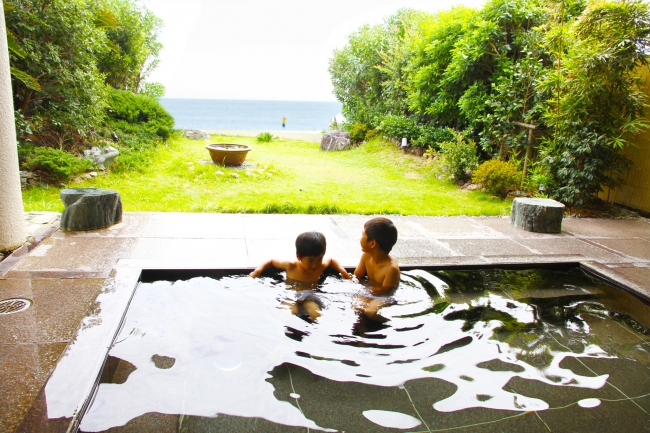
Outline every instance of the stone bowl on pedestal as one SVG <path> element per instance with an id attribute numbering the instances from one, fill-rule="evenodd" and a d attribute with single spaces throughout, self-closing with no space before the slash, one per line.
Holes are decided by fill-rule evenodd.
<path id="1" fill-rule="evenodd" d="M 210 144 L 206 146 L 214 163 L 219 165 L 234 166 L 238 166 L 242 164 L 246 158 L 247 154 L 251 149 L 250 146 L 238 144 Z"/>

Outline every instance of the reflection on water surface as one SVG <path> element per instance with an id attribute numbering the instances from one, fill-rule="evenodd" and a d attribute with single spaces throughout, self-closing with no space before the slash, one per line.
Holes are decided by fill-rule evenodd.
<path id="1" fill-rule="evenodd" d="M 393 431 L 399 429 L 430 431 L 513 418 L 537 411 L 536 423 L 563 407 L 567 410 L 606 411 L 620 400 L 639 412 L 631 415 L 648 417 L 647 387 L 628 394 L 607 380 L 620 368 L 638 370 L 636 374 L 647 375 L 650 363 L 649 324 L 640 322 L 649 308 L 629 296 L 588 278 L 579 271 L 518 271 L 494 269 L 477 271 L 405 271 L 391 305 L 380 310 L 386 321 L 373 321 L 359 315 L 351 306 L 366 289 L 358 284 L 329 277 L 311 294 L 322 306 L 322 315 L 316 323 L 290 313 L 286 303 L 305 295 L 272 278 L 225 277 L 218 280 L 202 278 L 173 282 L 141 283 L 127 312 L 126 322 L 110 352 L 111 376 L 100 385 L 93 403 L 80 425 L 83 431 L 103 431 L 151 413 L 185 415 L 174 419 L 181 431 L 233 431 L 245 425 L 247 431 L 291 431 L 288 426 L 331 431 Z M 236 417 L 261 420 L 256 428 Z"/>

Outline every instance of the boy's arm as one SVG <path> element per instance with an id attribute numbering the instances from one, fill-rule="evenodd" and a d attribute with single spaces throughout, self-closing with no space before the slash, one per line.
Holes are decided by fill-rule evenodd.
<path id="1" fill-rule="evenodd" d="M 349 273 L 334 259 L 330 259 L 330 262 L 329 267 L 331 267 L 338 272 L 341 273 L 342 278 L 347 279 L 351 279 L 351 277 Z"/>
<path id="2" fill-rule="evenodd" d="M 359 263 L 353 273 L 357 278 L 358 279 L 359 279 L 363 278 L 366 274 L 366 261 L 365 261 L 367 253 L 362 253 L 362 255 Z"/>
<path id="3" fill-rule="evenodd" d="M 251 277 L 256 278 L 260 276 L 264 271 L 273 267 L 285 270 L 289 267 L 289 261 L 282 261 L 271 259 L 258 266 L 254 271 L 249 274 Z"/>

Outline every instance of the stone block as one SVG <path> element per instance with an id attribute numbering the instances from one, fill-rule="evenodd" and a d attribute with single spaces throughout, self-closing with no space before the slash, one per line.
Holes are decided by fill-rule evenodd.
<path id="1" fill-rule="evenodd" d="M 533 198 L 514 198 L 511 210 L 511 223 L 515 226 L 531 232 L 544 233 L 560 233 L 565 206 L 561 203 L 551 199 Z"/>
<path id="2" fill-rule="evenodd" d="M 65 208 L 61 216 L 60 227 L 65 230 L 75 231 L 84 230 L 91 230 L 108 227 L 122 221 L 122 203 L 118 191 L 99 188 L 72 188 L 62 190 L 61 189 L 60 196 Z"/>
<path id="3" fill-rule="evenodd" d="M 325 134 L 322 138 L 320 148 L 325 151 L 330 151 L 349 150 L 352 146 L 351 141 L 350 134 L 346 132 L 336 131 L 330 131 Z"/>

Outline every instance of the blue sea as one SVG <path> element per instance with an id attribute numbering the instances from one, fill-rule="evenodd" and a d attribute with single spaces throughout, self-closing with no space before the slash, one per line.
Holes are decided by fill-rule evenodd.
<path id="1" fill-rule="evenodd" d="M 159 101 L 175 120 L 175 129 L 231 130 L 251 130 L 274 131 L 284 130 L 291 131 L 321 131 L 327 128 L 333 118 L 341 113 L 341 104 L 337 102 L 291 101 L 222 100 L 214 99 L 191 99 L 161 98 Z M 286 117 L 286 128 L 282 127 L 282 117 Z"/>

